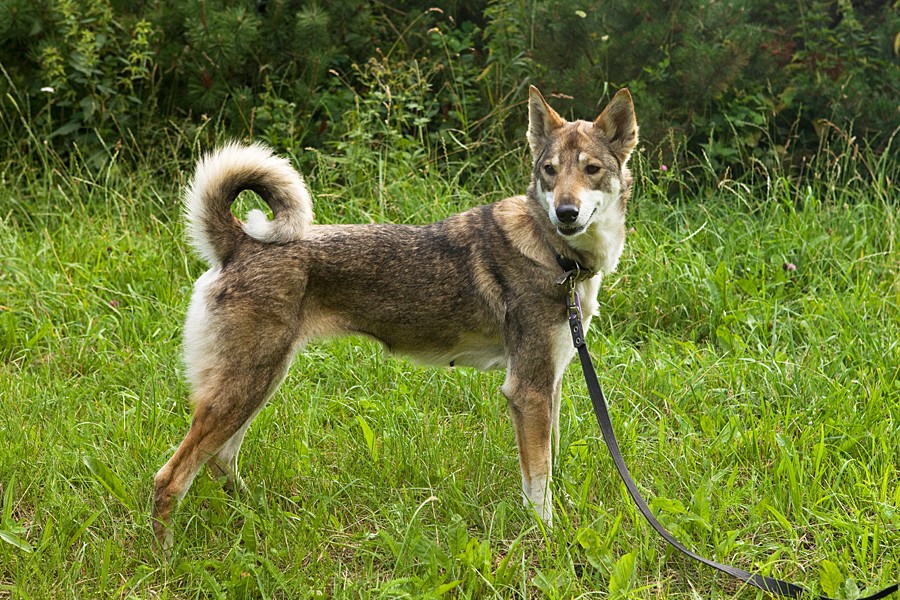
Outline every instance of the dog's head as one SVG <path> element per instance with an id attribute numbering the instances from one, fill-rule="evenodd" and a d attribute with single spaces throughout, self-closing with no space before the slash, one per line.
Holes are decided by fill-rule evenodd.
<path id="1" fill-rule="evenodd" d="M 537 89 L 533 85 L 530 90 L 528 140 L 535 160 L 529 195 L 545 209 L 551 223 L 570 245 L 577 247 L 582 245 L 580 238 L 588 231 L 591 225 L 611 216 L 611 210 L 624 220 L 625 205 L 630 194 L 631 176 L 626 164 L 638 141 L 638 129 L 631 96 L 627 89 L 620 90 L 594 122 L 580 120 L 568 122 L 549 106 Z"/>

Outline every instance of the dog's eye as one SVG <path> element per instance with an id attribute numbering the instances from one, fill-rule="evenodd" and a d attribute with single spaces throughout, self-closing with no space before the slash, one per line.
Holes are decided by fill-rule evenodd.
<path id="1" fill-rule="evenodd" d="M 600 167 L 596 165 L 589 165 L 585 167 L 585 172 L 589 175 L 595 175 L 600 172 Z"/>
<path id="2" fill-rule="evenodd" d="M 555 176 L 556 174 L 556 169 L 552 166 L 554 165 L 547 163 L 549 164 L 545 164 L 543 168 L 545 173 L 549 176 Z"/>

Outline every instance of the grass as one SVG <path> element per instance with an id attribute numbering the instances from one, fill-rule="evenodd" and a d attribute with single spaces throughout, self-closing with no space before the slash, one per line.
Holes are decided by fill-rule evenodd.
<path id="1" fill-rule="evenodd" d="M 148 516 L 151 479 L 186 431 L 190 417 L 179 359 L 180 328 L 192 282 L 204 268 L 187 250 L 179 214 L 178 150 L 163 150 L 135 169 L 113 154 L 103 171 L 88 170 L 79 159 L 44 155 L 44 170 L 6 162 L 0 187 L 0 497 L 0 598 L 131 597 L 151 598 L 462 597 L 756 598 L 762 596 L 675 554 L 645 525 L 627 497 L 602 446 L 577 364 L 565 378 L 561 452 L 556 473 L 557 527 L 544 532 L 521 507 L 514 438 L 499 387 L 503 374 L 416 368 L 360 338 L 313 345 L 298 357 L 288 379 L 246 437 L 240 468 L 253 493 L 235 500 L 203 472 L 176 515 L 176 557 L 167 564 L 153 552 Z M 846 155 L 820 157 L 815 176 L 799 182 L 766 171 L 742 184 L 701 172 L 705 185 L 695 194 L 668 192 L 695 174 L 659 170 L 643 155 L 636 157 L 638 172 L 626 253 L 619 271 L 605 281 L 589 341 L 628 465 L 662 521 L 689 546 L 712 558 L 798 582 L 833 596 L 852 599 L 861 587 L 881 588 L 900 579 L 900 239 L 895 161 Z M 430 163 L 422 152 L 391 163 L 391 152 L 306 154 L 319 222 L 426 222 L 525 189 L 525 144 L 482 171 Z"/>

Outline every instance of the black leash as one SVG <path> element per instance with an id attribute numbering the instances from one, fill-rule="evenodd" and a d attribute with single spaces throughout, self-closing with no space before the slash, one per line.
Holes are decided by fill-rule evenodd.
<path id="1" fill-rule="evenodd" d="M 693 559 L 727 574 L 761 590 L 786 597 L 799 598 L 810 593 L 805 588 L 789 582 L 753 573 L 708 559 L 690 550 L 675 538 L 657 519 L 641 495 L 627 468 L 616 439 L 604 396 L 586 345 L 579 299 L 575 289 L 576 281 L 592 276 L 592 272 L 568 259 L 557 257 L 557 261 L 566 273 L 557 282 L 567 286 L 566 302 L 569 325 L 574 345 L 577 350 L 596 418 L 599 424 L 603 438 L 620 476 L 637 507 L 654 530 L 672 546 Z M 874 600 L 887 597 L 900 590 L 900 584 L 894 584 L 872 595 L 858 598 L 858 600 Z M 825 596 L 819 596 L 819 600 L 833 600 Z"/>

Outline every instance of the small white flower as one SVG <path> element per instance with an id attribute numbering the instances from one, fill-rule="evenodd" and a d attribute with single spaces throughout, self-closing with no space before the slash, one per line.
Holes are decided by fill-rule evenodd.
<path id="1" fill-rule="evenodd" d="M 54 93 L 55 91 L 55 89 L 53 87 L 49 86 L 44 86 L 46 87 L 42 87 L 40 91 L 42 92 L 49 93 Z"/>

